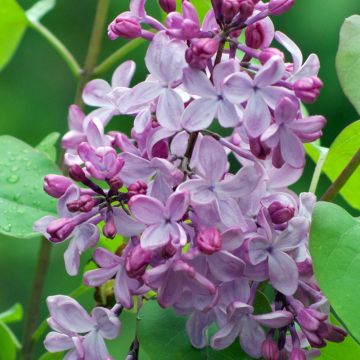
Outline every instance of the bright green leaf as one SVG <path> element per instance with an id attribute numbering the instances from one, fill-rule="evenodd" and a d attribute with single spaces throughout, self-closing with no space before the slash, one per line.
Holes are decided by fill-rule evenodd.
<path id="1" fill-rule="evenodd" d="M 0 5 L 0 70 L 6 66 L 15 52 L 17 47 L 21 40 L 24 32 L 27 26 L 28 22 L 26 18 L 25 13 L 15 0 L 1 0 Z"/>
<path id="2" fill-rule="evenodd" d="M 360 115 L 360 90 L 359 92 L 360 84 L 360 15 L 355 15 L 346 19 L 341 29 L 339 47 L 336 59 L 336 63 L 337 73 L 344 92 Z"/>
<path id="3" fill-rule="evenodd" d="M 4 322 L 5 323 L 9 323 L 21 321 L 23 317 L 23 309 L 21 304 L 17 303 L 14 305 L 9 309 L 4 312 L 0 313 L 0 321 Z"/>
<path id="4" fill-rule="evenodd" d="M 142 308 L 140 314 L 139 333 L 140 347 L 142 354 L 146 355 L 149 360 L 167 360 L 171 357 L 171 360 L 200 360 L 204 359 L 211 360 L 248 360 L 252 359 L 241 350 L 238 339 L 232 346 L 222 351 L 215 351 L 209 347 L 202 350 L 195 349 L 190 343 L 186 331 L 186 318 L 177 316 L 172 309 L 163 309 L 158 305 L 156 301 L 149 301 Z"/>
<path id="5" fill-rule="evenodd" d="M 36 147 L 36 149 L 42 152 L 51 160 L 55 162 L 56 160 L 57 151 L 56 148 L 56 144 L 60 137 L 60 133 L 54 132 L 46 136 Z"/>
<path id="6" fill-rule="evenodd" d="M 33 22 L 39 21 L 41 18 L 54 8 L 56 4 L 56 0 L 41 0 L 36 3 L 29 9 L 25 12 L 29 20 Z"/>
<path id="7" fill-rule="evenodd" d="M 358 300 L 360 296 L 360 284 L 359 280 L 360 268 L 360 223 L 349 214 L 342 208 L 337 205 L 331 203 L 319 202 L 316 206 L 313 215 L 310 236 L 310 250 L 313 261 L 315 275 L 320 287 L 328 299 L 337 314 L 346 325 L 347 328 L 356 339 L 360 340 L 360 313 Z"/>
<path id="8" fill-rule="evenodd" d="M 46 194 L 43 190 L 43 177 L 49 173 L 60 174 L 58 167 L 42 153 L 19 140 L 9 136 L 0 136 L 0 232 L 12 237 L 23 238 L 29 238 L 37 235 L 32 229 L 34 222 L 42 217 L 50 214 L 55 215 L 56 211 L 55 201 Z"/>
<path id="9" fill-rule="evenodd" d="M 20 345 L 17 339 L 11 330 L 6 324 L 1 321 L 0 322 L 0 360 L 15 360 L 17 351 L 20 347 Z"/>
<path id="10" fill-rule="evenodd" d="M 55 353 L 46 353 L 41 356 L 39 360 L 62 360 L 64 357 L 64 353 L 62 352 L 59 352 Z"/>

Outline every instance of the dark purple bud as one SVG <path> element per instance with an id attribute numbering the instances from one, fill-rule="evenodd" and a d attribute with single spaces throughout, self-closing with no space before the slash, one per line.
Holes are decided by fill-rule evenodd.
<path id="1" fill-rule="evenodd" d="M 320 326 L 320 321 L 314 317 L 309 309 L 303 308 L 305 309 L 300 310 L 298 314 L 297 315 L 297 320 L 299 324 L 302 328 L 304 328 L 309 331 L 317 331 Z"/>
<path id="2" fill-rule="evenodd" d="M 286 12 L 295 4 L 295 0 L 270 0 L 268 10 L 269 8 L 269 14 L 272 15 L 280 15 Z"/>
<path id="3" fill-rule="evenodd" d="M 339 343 L 343 341 L 347 335 L 347 332 L 341 328 L 335 326 L 328 323 L 323 322 L 319 328 L 317 332 L 320 336 L 329 341 Z"/>
<path id="4" fill-rule="evenodd" d="M 150 263 L 152 259 L 152 252 L 145 250 L 139 245 L 138 245 L 133 249 L 132 249 L 128 256 L 127 255 L 125 266 L 127 272 L 130 277 L 134 278 L 142 276 L 144 274 L 147 267 Z"/>
<path id="5" fill-rule="evenodd" d="M 60 242 L 64 240 L 71 234 L 75 227 L 75 226 L 71 219 L 63 218 L 59 218 L 61 219 L 52 220 L 54 221 L 50 222 L 47 228 L 47 232 L 51 235 L 50 241 L 55 242 L 55 243 Z"/>
<path id="6" fill-rule="evenodd" d="M 304 351 L 298 348 L 294 348 L 291 352 L 289 358 L 289 360 L 305 360 L 307 359 L 306 355 Z"/>
<path id="7" fill-rule="evenodd" d="M 301 100 L 306 103 L 313 103 L 317 98 L 318 97 L 323 86 L 323 82 L 317 77 L 313 76 L 312 77 L 304 78 L 299 80 L 294 83 L 294 90 L 297 97 Z"/>
<path id="8" fill-rule="evenodd" d="M 128 197 L 129 199 L 134 196 L 137 195 L 146 195 L 147 189 L 148 187 L 146 183 L 141 180 L 139 180 L 134 183 L 128 186 Z"/>
<path id="9" fill-rule="evenodd" d="M 246 20 L 253 14 L 254 10 L 254 2 L 251 0 L 241 0 L 239 3 L 239 10 L 241 22 Z"/>
<path id="10" fill-rule="evenodd" d="M 268 209 L 271 219 L 274 224 L 282 224 L 289 221 L 294 215 L 295 211 L 294 207 L 286 206 L 277 201 L 274 201 L 269 207 Z"/>
<path id="11" fill-rule="evenodd" d="M 272 339 L 268 338 L 262 343 L 261 352 L 262 350 L 262 355 L 265 360 L 279 360 L 279 350 L 277 345 Z"/>
<path id="12" fill-rule="evenodd" d="M 86 180 L 86 176 L 82 168 L 78 165 L 72 165 L 69 169 L 69 176 L 75 181 L 82 182 Z"/>
<path id="13" fill-rule="evenodd" d="M 223 0 L 211 0 L 212 5 L 216 18 L 220 18 L 221 16 L 221 12 Z"/>
<path id="14" fill-rule="evenodd" d="M 268 60 L 274 56 L 278 56 L 283 60 L 285 60 L 285 56 L 283 52 L 275 48 L 265 48 L 260 54 L 259 58 L 260 62 L 264 65 Z"/>
<path id="15" fill-rule="evenodd" d="M 106 217 L 106 219 L 105 224 L 103 228 L 103 232 L 104 236 L 110 239 L 116 238 L 115 237 L 117 233 L 117 230 L 115 225 L 114 216 L 112 211 L 108 211 Z"/>
<path id="16" fill-rule="evenodd" d="M 173 12 L 176 11 L 176 1 L 174 0 L 159 0 L 159 4 L 163 10 L 167 13 Z"/>
<path id="17" fill-rule="evenodd" d="M 196 238 L 197 244 L 198 249 L 202 252 L 207 255 L 211 255 L 221 249 L 221 236 L 219 232 L 216 228 L 208 228 L 200 231 Z"/>
<path id="18" fill-rule="evenodd" d="M 319 333 L 309 331 L 304 328 L 302 328 L 302 330 L 308 341 L 311 346 L 317 348 L 321 348 L 326 346 L 326 343 L 321 335 L 317 334 Z"/>
<path id="19" fill-rule="evenodd" d="M 116 40 L 119 36 L 127 39 L 132 39 L 136 38 L 141 37 L 142 32 L 141 25 L 138 19 L 132 16 L 128 16 L 120 15 L 108 26 L 108 37 L 112 40 Z"/>
<path id="20" fill-rule="evenodd" d="M 161 249 L 161 256 L 166 259 L 170 259 L 172 257 L 176 254 L 177 250 L 172 244 L 170 241 Z"/>
<path id="21" fill-rule="evenodd" d="M 205 69 L 207 65 L 207 61 L 215 55 L 218 49 L 219 44 L 218 41 L 212 38 L 203 38 L 201 39 L 194 39 L 191 43 L 191 47 L 186 51 L 185 58 L 189 65 L 195 68 L 200 69 Z"/>
<path id="22" fill-rule="evenodd" d="M 162 140 L 157 143 L 156 143 L 152 149 L 152 157 L 162 158 L 163 159 L 167 159 L 169 154 L 169 148 L 168 143 L 166 140 Z"/>
<path id="23" fill-rule="evenodd" d="M 240 1 L 238 0 L 223 0 L 221 8 L 221 11 L 226 21 L 229 22 L 234 18 L 234 16 L 238 14 L 240 9 Z"/>
<path id="24" fill-rule="evenodd" d="M 45 176 L 44 181 L 44 191 L 51 196 L 55 198 L 60 198 L 73 183 L 69 178 L 63 176 L 50 174 L 50 175 Z"/>
<path id="25" fill-rule="evenodd" d="M 262 23 L 258 22 L 256 23 L 251 25 L 246 28 L 245 35 L 245 41 L 247 46 L 252 48 L 257 49 L 261 47 L 264 41 L 265 37 L 265 33 L 266 29 L 262 26 Z"/>
<path id="26" fill-rule="evenodd" d="M 250 148 L 251 152 L 258 158 L 261 159 L 265 159 L 267 156 L 271 151 L 271 150 L 266 144 L 261 142 L 260 139 L 261 138 L 249 138 Z"/>
<path id="27" fill-rule="evenodd" d="M 112 191 L 112 192 L 116 193 L 123 185 L 123 182 L 118 178 L 116 177 L 109 180 L 108 183 Z"/>

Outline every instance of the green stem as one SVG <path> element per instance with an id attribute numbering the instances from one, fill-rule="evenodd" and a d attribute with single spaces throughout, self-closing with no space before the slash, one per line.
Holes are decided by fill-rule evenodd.
<path id="1" fill-rule="evenodd" d="M 99 76 L 105 73 L 109 70 L 116 64 L 117 64 L 127 55 L 132 51 L 142 44 L 145 40 L 141 38 L 138 39 L 134 39 L 127 43 L 112 54 L 100 64 L 95 68 L 94 73 L 95 76 Z"/>
<path id="2" fill-rule="evenodd" d="M 81 73 L 80 78 L 77 89 L 75 100 L 75 104 L 82 105 L 82 98 L 81 98 L 83 89 L 86 84 L 91 78 L 98 59 L 101 47 L 102 40 L 106 23 L 110 0 L 98 0 L 98 2 L 90 40 L 83 70 Z"/>
<path id="3" fill-rule="evenodd" d="M 44 286 L 46 276 L 49 264 L 52 247 L 51 243 L 50 243 L 46 238 L 42 238 L 41 241 L 39 250 L 37 260 L 36 270 L 27 311 L 26 315 L 22 345 L 21 356 L 19 357 L 23 360 L 31 360 L 32 348 L 33 344 L 32 337 L 35 330 L 38 319 L 39 313 L 40 301 Z"/>
<path id="4" fill-rule="evenodd" d="M 331 201 L 340 191 L 355 171 L 358 168 L 360 164 L 360 149 L 359 149 L 342 172 L 321 198 L 322 201 Z"/>
<path id="5" fill-rule="evenodd" d="M 318 151 L 320 151 L 320 153 L 318 161 L 315 168 L 310 187 L 309 191 L 315 194 L 316 194 L 316 190 L 319 182 L 322 170 L 323 167 L 328 154 L 328 149 L 322 148 Z"/>
<path id="6" fill-rule="evenodd" d="M 61 41 L 48 29 L 39 22 L 30 22 L 30 26 L 48 41 L 50 45 L 54 48 L 63 59 L 68 66 L 75 78 L 79 78 L 81 71 L 81 69 L 77 61 L 71 53 Z"/>

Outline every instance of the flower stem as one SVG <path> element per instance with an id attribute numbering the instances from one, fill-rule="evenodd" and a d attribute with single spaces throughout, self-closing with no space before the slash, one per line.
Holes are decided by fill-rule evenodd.
<path id="1" fill-rule="evenodd" d="M 144 42 L 144 39 L 140 38 L 138 38 L 130 41 L 116 51 L 95 68 L 94 73 L 95 76 L 99 76 L 105 73 L 121 60 L 129 53 L 135 49 L 139 46 Z"/>
<path id="2" fill-rule="evenodd" d="M 23 360 L 31 360 L 32 356 L 31 357 L 33 343 L 32 338 L 34 332 L 36 328 L 39 312 L 40 299 L 42 294 L 46 276 L 49 264 L 52 246 L 50 242 L 46 238 L 42 238 L 41 241 L 37 261 L 36 270 L 31 292 L 25 323 L 22 344 L 21 356 L 19 357 Z"/>
<path id="3" fill-rule="evenodd" d="M 326 160 L 328 153 L 328 149 L 324 148 L 321 148 L 319 158 L 316 165 L 313 175 L 309 191 L 315 194 L 316 194 L 316 190 L 319 182 L 322 171 L 322 169 Z"/>
<path id="4" fill-rule="evenodd" d="M 34 21 L 30 22 L 30 26 L 48 41 L 50 45 L 54 48 L 63 59 L 68 66 L 75 78 L 79 78 L 81 73 L 81 69 L 77 61 L 72 54 L 67 48 L 52 32 L 39 22 Z"/>
<path id="5" fill-rule="evenodd" d="M 321 198 L 322 201 L 331 201 L 340 191 L 359 166 L 360 164 L 360 149 L 358 149 L 358 150 L 348 164 L 344 169 L 342 172 L 334 182 L 328 189 Z"/>
<path id="6" fill-rule="evenodd" d="M 106 23 L 110 0 L 99 0 L 97 6 L 91 37 L 90 39 L 86 57 L 84 67 L 81 73 L 79 81 L 77 88 L 75 99 L 75 104 L 82 105 L 82 92 L 85 85 L 90 79 L 93 75 L 94 71 L 99 55 L 104 31 Z"/>

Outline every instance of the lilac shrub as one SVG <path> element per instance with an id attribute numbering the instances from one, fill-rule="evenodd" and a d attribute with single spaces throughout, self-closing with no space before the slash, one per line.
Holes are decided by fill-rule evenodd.
<path id="1" fill-rule="evenodd" d="M 109 359 L 104 339 L 114 339 L 118 336 L 122 309 L 132 309 L 135 295 L 142 303 L 150 292 L 163 308 L 170 307 L 188 319 L 186 327 L 191 344 L 197 348 L 225 349 L 239 338 L 243 350 L 253 358 L 301 360 L 316 357 L 328 341 L 342 342 L 346 335 L 345 331 L 328 323 L 329 307 L 314 278 L 308 244 L 311 215 L 316 199 L 312 193 L 296 194 L 288 188 L 299 179 L 305 166 L 304 144 L 319 139 L 326 121 L 323 116 L 305 116 L 301 104 L 315 101 L 323 84 L 318 76 L 319 58 L 312 53 L 305 62 L 298 46 L 283 33 L 276 31 L 270 17 L 280 15 L 292 7 L 294 0 L 211 0 L 212 7 L 201 23 L 194 4 L 183 0 L 181 12 L 176 12 L 176 0 L 159 0 L 159 5 L 167 14 L 164 24 L 147 14 L 144 0 L 130 0 L 130 10 L 119 15 L 108 27 L 109 38 L 143 38 L 149 41 L 145 61 L 149 74 L 143 82 L 129 86 L 136 67 L 133 61 L 124 62 L 114 72 L 111 85 L 100 79 L 89 81 L 83 92 L 83 102 L 96 108 L 87 115 L 74 104 L 69 109 L 69 131 L 62 140 L 69 177 L 49 175 L 45 178 L 45 192 L 58 200 L 58 218 L 47 216 L 36 222 L 35 228 L 54 243 L 69 241 L 64 255 L 66 271 L 70 276 L 79 273 L 80 255 L 88 249 L 94 249 L 93 260 L 97 267 L 84 273 L 84 284 L 97 288 L 112 280 L 115 303 L 112 308 L 96 307 L 90 317 L 75 300 L 61 295 L 48 298 L 50 331 L 44 344 L 48 351 L 70 350 L 65 359 Z M 134 120 L 131 137 L 117 131 L 105 132 L 105 128 L 112 119 L 121 115 L 131 116 Z M 106 238 L 124 237 L 124 243 L 115 253 L 98 246 L 101 231 Z M 253 303 L 259 290 L 268 292 L 272 303 L 267 313 L 259 313 Z M 230 135 L 224 137 L 212 131 L 215 122 Z M 209 340 L 206 330 L 214 324 L 218 330 Z M 239 169 L 228 161 L 231 154 Z M 284 50 L 292 56 L 286 61 Z"/>

